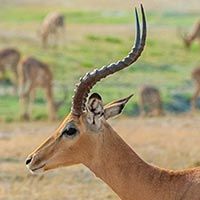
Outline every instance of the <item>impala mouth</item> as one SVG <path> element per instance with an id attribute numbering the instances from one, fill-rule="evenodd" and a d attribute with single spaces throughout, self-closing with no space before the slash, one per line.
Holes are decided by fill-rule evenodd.
<path id="1" fill-rule="evenodd" d="M 36 173 L 40 173 L 44 172 L 44 168 L 45 164 L 42 165 L 36 168 L 30 169 L 32 168 L 29 168 L 30 172 L 34 174 Z"/>

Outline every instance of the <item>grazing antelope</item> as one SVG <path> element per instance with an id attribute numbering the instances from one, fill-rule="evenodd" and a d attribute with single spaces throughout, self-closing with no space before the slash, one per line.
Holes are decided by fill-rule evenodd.
<path id="1" fill-rule="evenodd" d="M 190 48 L 190 47 L 195 40 L 199 40 L 200 43 L 200 21 L 199 21 L 195 24 L 194 28 L 191 33 L 187 34 L 185 33 L 183 34 L 182 32 L 181 36 L 183 41 L 186 48 Z"/>
<path id="2" fill-rule="evenodd" d="M 20 55 L 19 51 L 13 48 L 5 48 L 0 51 L 0 71 L 2 74 L 2 76 L 5 76 L 5 71 L 10 68 L 10 70 L 14 73 L 15 79 L 14 77 L 15 81 L 14 79 L 15 90 L 17 87 L 17 82 L 18 78 L 17 67 L 18 64 L 20 59 Z"/>
<path id="3" fill-rule="evenodd" d="M 59 13 L 55 12 L 56 13 L 51 13 L 45 17 L 45 18 L 41 26 L 40 33 L 41 38 L 43 47 L 46 47 L 48 42 L 48 39 L 50 35 L 54 36 L 55 43 L 56 42 L 57 42 L 60 32 L 65 32 L 65 28 L 64 15 L 63 15 Z"/>
<path id="4" fill-rule="evenodd" d="M 19 92 L 20 100 L 23 109 L 21 118 L 25 120 L 29 120 L 29 112 L 30 114 L 29 104 L 34 102 L 33 101 L 35 96 L 35 90 L 40 87 L 44 89 L 46 93 L 46 97 L 48 105 L 49 111 L 49 119 L 52 120 L 56 119 L 56 111 L 60 108 L 58 107 L 62 106 L 66 99 L 66 95 L 64 95 L 64 97 L 62 101 L 58 102 L 54 102 L 53 97 L 53 90 L 52 85 L 53 77 L 48 65 L 32 57 L 27 57 L 29 58 L 24 59 L 19 66 L 18 71 L 19 69 Z"/>
<path id="5" fill-rule="evenodd" d="M 140 91 L 140 102 L 141 114 L 144 115 L 155 116 L 162 115 L 163 113 L 162 103 L 161 96 L 159 91 L 156 87 L 152 86 L 143 86 Z"/>
<path id="6" fill-rule="evenodd" d="M 71 112 L 63 121 L 52 136 L 51 136 L 31 154 L 27 157 L 26 164 L 30 171 L 34 173 L 38 172 L 42 172 L 60 167 L 82 163 L 86 166 L 113 189 L 119 196 L 123 200 L 200 200 L 200 168 L 182 171 L 170 171 L 152 166 L 144 161 L 127 145 L 108 123 L 107 120 L 112 117 L 120 114 L 125 105 L 132 96 L 112 102 L 104 107 L 101 95 L 96 93 L 92 94 L 87 101 L 87 97 L 90 91 L 95 84 L 102 79 L 133 64 L 138 59 L 142 52 L 146 41 L 146 26 L 145 13 L 141 5 L 142 12 L 143 26 L 142 36 L 140 33 L 140 28 L 137 10 L 136 11 L 136 19 L 137 29 L 136 42 L 134 47 L 127 57 L 120 61 L 101 68 L 88 73 L 80 79 L 80 83 L 77 86 L 72 102 Z"/>
<path id="7" fill-rule="evenodd" d="M 191 104 L 192 106 L 192 110 L 195 111 L 196 109 L 196 103 L 198 98 L 200 94 L 200 67 L 198 67 L 194 69 L 192 73 L 192 78 L 194 81 L 196 85 L 196 89 L 194 95 L 193 94 Z"/>

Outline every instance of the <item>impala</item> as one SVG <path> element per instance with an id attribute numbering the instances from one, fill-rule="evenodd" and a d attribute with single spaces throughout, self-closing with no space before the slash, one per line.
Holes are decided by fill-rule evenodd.
<path id="1" fill-rule="evenodd" d="M 136 9 L 136 15 L 137 33 L 135 46 L 128 56 L 118 62 L 101 68 L 88 73 L 80 79 L 80 83 L 77 86 L 72 102 L 71 112 L 63 121 L 56 131 L 40 146 L 31 154 L 27 157 L 26 164 L 31 172 L 42 172 L 64 166 L 68 166 L 81 163 L 85 165 L 114 190 L 122 200 L 196 200 L 200 200 L 200 169 L 195 169 L 175 172 L 152 166 L 141 159 L 120 137 L 107 122 L 108 119 L 119 114 L 127 103 L 131 96 L 113 102 L 104 106 L 100 95 L 96 93 L 92 94 L 87 101 L 87 96 L 94 85 L 102 79 L 133 64 L 139 57 L 143 50 L 146 39 L 146 26 L 145 13 L 141 5 L 143 24 L 142 36 L 141 37 L 137 11 Z"/>
<path id="2" fill-rule="evenodd" d="M 196 87 L 196 89 L 192 97 L 191 106 L 192 104 L 192 110 L 195 111 L 197 106 L 196 103 L 198 98 L 200 94 L 200 67 L 195 68 L 192 72 L 192 78 L 195 83 Z"/>
<path id="3" fill-rule="evenodd" d="M 48 42 L 48 39 L 50 35 L 54 37 L 56 43 L 59 37 L 59 35 L 62 31 L 63 33 L 65 32 L 65 28 L 64 15 L 61 14 L 57 12 L 53 12 L 55 13 L 51 13 L 46 16 L 41 26 L 40 33 L 41 38 L 43 47 L 46 47 Z"/>
<path id="4" fill-rule="evenodd" d="M 199 40 L 200 43 L 200 21 L 197 21 L 197 22 L 194 27 L 194 28 L 189 34 L 183 33 L 181 33 L 181 36 L 183 41 L 186 48 L 190 48 L 190 47 L 195 40 Z"/>
<path id="5" fill-rule="evenodd" d="M 14 79 L 15 91 L 17 87 L 18 74 L 17 71 L 17 67 L 20 59 L 20 55 L 19 51 L 13 48 L 5 48 L 0 51 L 0 72 L 2 73 L 2 77 L 3 75 L 4 77 L 6 70 L 10 68 L 10 70 L 14 73 L 15 81 Z"/>
<path id="6" fill-rule="evenodd" d="M 142 87 L 140 91 L 140 106 L 141 114 L 144 115 L 154 116 L 158 116 L 163 114 L 163 110 L 161 96 L 159 91 L 156 87 L 147 85 L 146 85 Z"/>
<path id="7" fill-rule="evenodd" d="M 35 96 L 35 92 L 38 87 L 43 88 L 46 94 L 47 104 L 48 102 L 49 115 L 49 119 L 52 120 L 56 119 L 56 112 L 64 103 L 66 99 L 66 92 L 63 99 L 63 100 L 59 102 L 55 102 L 53 98 L 53 76 L 47 64 L 40 61 L 35 58 L 31 57 L 22 60 L 22 61 L 18 68 L 19 80 L 19 94 L 22 110 L 21 118 L 25 120 L 29 120 L 30 116 L 30 104 L 32 104 L 34 100 Z"/>

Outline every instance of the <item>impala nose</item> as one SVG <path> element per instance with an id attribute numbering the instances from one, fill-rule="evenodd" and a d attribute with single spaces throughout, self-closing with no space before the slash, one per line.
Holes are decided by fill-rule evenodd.
<path id="1" fill-rule="evenodd" d="M 25 160 L 26 165 L 30 164 L 32 160 L 32 157 L 28 157 L 30 158 L 27 158 L 26 162 Z"/>

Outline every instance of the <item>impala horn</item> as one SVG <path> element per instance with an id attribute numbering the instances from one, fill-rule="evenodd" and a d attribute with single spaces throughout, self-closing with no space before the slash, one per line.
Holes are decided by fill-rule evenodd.
<path id="1" fill-rule="evenodd" d="M 136 37 L 136 42 L 128 56 L 123 59 L 122 60 L 115 63 L 113 63 L 107 66 L 103 66 L 102 68 L 98 69 L 96 69 L 90 72 L 85 74 L 81 79 L 80 77 L 80 83 L 77 84 L 75 89 L 74 92 L 75 92 L 72 101 L 72 106 L 71 110 L 73 115 L 80 116 L 85 110 L 85 104 L 87 100 L 88 95 L 93 86 L 99 81 L 104 78 L 131 65 L 132 64 L 139 58 L 144 48 L 146 40 L 147 29 L 146 24 L 145 12 L 142 4 L 141 3 L 142 21 L 142 35 L 141 37 L 140 31 L 140 27 L 138 13 L 136 8 L 135 7 L 136 25 L 137 32 Z"/>

